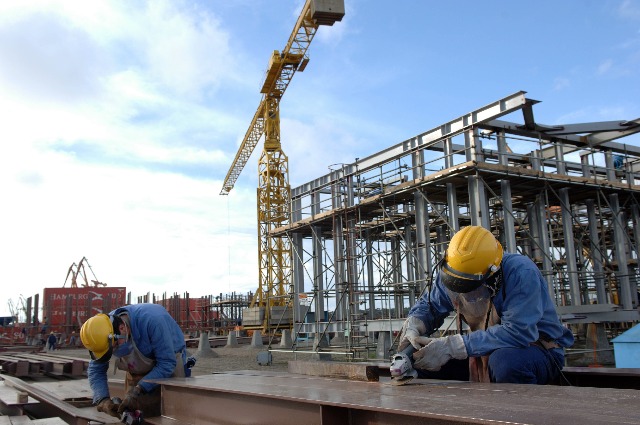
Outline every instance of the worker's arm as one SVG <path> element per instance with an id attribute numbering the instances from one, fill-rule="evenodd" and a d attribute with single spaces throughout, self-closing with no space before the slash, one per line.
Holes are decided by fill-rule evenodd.
<path id="1" fill-rule="evenodd" d="M 143 336 L 149 346 L 144 352 L 151 351 L 151 356 L 157 361 L 152 370 L 138 383 L 144 392 L 150 392 L 158 385 L 147 381 L 151 379 L 161 379 L 171 377 L 176 367 L 176 356 L 173 339 L 174 329 L 170 322 L 163 317 L 158 317 L 157 320 L 152 320 L 147 322 L 146 331 L 146 338 Z M 172 319 L 167 315 L 168 319 Z"/>
<path id="2" fill-rule="evenodd" d="M 437 276 L 431 289 L 430 294 L 425 292 L 414 306 L 409 310 L 409 317 L 413 317 L 419 319 L 424 323 L 426 330 L 426 335 L 430 335 L 442 325 L 445 319 L 454 308 L 441 283 L 439 276 Z"/>
<path id="3" fill-rule="evenodd" d="M 542 286 L 546 285 L 534 263 L 525 256 L 514 257 L 514 262 L 504 269 L 505 300 L 497 300 L 497 305 L 501 305 L 500 318 L 500 324 L 490 327 L 485 331 L 476 331 L 464 336 L 465 345 L 470 356 L 480 356 L 488 354 L 499 348 L 518 347 L 524 347 L 538 340 L 539 336 L 538 324 L 543 316 L 544 297 L 548 297 Z M 503 292 L 499 291 L 498 297 L 502 297 Z"/>
<path id="4" fill-rule="evenodd" d="M 88 379 L 93 395 L 93 403 L 95 404 L 99 403 L 102 399 L 110 397 L 107 379 L 107 373 L 109 365 L 109 362 L 99 363 L 91 360 L 87 370 Z"/>

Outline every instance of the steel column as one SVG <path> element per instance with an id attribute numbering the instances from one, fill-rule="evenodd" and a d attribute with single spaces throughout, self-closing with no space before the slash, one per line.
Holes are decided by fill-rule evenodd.
<path id="1" fill-rule="evenodd" d="M 326 320 L 324 316 L 324 270 L 322 234 L 321 226 L 313 226 L 311 239 L 313 260 L 313 289 L 315 304 L 315 318 L 317 322 Z M 320 193 L 314 192 L 311 198 L 311 212 L 312 216 L 316 216 L 321 212 L 320 205 Z"/>
<path id="2" fill-rule="evenodd" d="M 372 319 L 374 318 L 376 309 L 375 298 L 374 270 L 373 257 L 373 243 L 370 237 L 370 231 L 367 231 L 365 246 L 366 264 L 368 290 L 369 310 L 369 318 Z"/>
<path id="3" fill-rule="evenodd" d="M 335 271 L 334 275 L 335 279 L 336 302 L 335 309 L 336 309 L 334 319 L 338 321 L 344 320 L 347 314 L 346 304 L 348 299 L 345 286 L 345 257 L 343 217 L 339 214 L 333 215 L 334 267 Z M 342 202 L 342 194 L 341 196 L 342 186 L 339 182 L 332 186 L 332 206 L 334 210 L 343 207 Z"/>
<path id="4" fill-rule="evenodd" d="M 561 188 L 559 192 L 561 207 L 563 224 L 562 228 L 563 232 L 566 264 L 566 273 L 569 283 L 572 305 L 583 305 L 588 300 L 581 300 L 581 296 L 580 285 L 577 273 L 577 267 L 573 227 L 573 218 L 571 210 L 571 206 L 569 197 L 568 188 Z"/>
<path id="5" fill-rule="evenodd" d="M 509 180 L 505 178 L 500 182 L 501 186 L 501 194 L 503 209 L 503 221 L 505 230 L 503 234 L 506 252 L 513 253 L 517 253 L 514 214 L 512 204 L 511 186 Z M 505 133 L 503 131 L 498 134 L 497 140 L 499 156 L 499 163 L 506 166 L 509 163 L 507 154 L 508 152 L 508 147 L 505 138 Z"/>
<path id="6" fill-rule="evenodd" d="M 471 219 L 471 225 L 478 225 L 491 230 L 491 224 L 489 218 L 489 211 L 485 188 L 481 177 L 477 176 L 468 176 L 469 199 Z M 468 159 L 474 161 L 483 161 L 482 144 L 480 139 L 477 133 L 479 129 L 475 128 L 465 132 L 465 147 L 467 151 Z"/>
<path id="7" fill-rule="evenodd" d="M 550 258 L 550 241 L 548 225 L 546 204 L 544 198 L 544 193 L 541 193 L 536 202 L 536 207 L 538 215 L 538 232 L 540 239 L 540 249 L 542 264 L 542 268 L 541 272 L 546 279 L 549 291 L 552 297 L 555 295 L 557 305 L 565 305 L 557 302 L 558 293 L 555 291 L 553 278 L 554 274 L 553 265 Z"/>
<path id="8" fill-rule="evenodd" d="M 446 183 L 447 193 L 447 206 L 449 214 L 448 215 L 448 221 L 453 233 L 455 233 L 460 229 L 459 218 L 459 206 L 457 201 L 456 188 L 454 183 Z M 452 138 L 445 138 L 443 144 L 445 168 L 453 167 L 454 163 L 453 158 L 453 153 Z"/>
<path id="9" fill-rule="evenodd" d="M 595 202 L 592 198 L 585 201 L 587 210 L 588 222 L 588 227 L 590 242 L 590 256 L 594 273 L 594 281 L 596 289 L 597 302 L 600 304 L 605 304 L 609 302 L 606 294 L 603 265 L 604 258 L 603 258 L 598 227 L 599 222 L 596 216 L 595 206 Z"/>
<path id="10" fill-rule="evenodd" d="M 291 243 L 293 256 L 292 263 L 292 271 L 293 293 L 290 294 L 293 302 L 293 323 L 304 321 L 306 313 L 306 307 L 301 305 L 299 297 L 297 295 L 305 292 L 305 280 L 303 262 L 304 249 L 303 244 L 303 236 L 299 233 L 292 233 L 291 238 Z M 301 206 L 301 199 L 292 200 L 291 222 L 295 222 L 302 219 Z"/>
<path id="11" fill-rule="evenodd" d="M 637 289 L 632 290 L 629 275 L 629 270 L 627 264 L 626 239 L 625 218 L 625 213 L 621 209 L 619 203 L 619 199 L 617 194 L 611 194 L 610 199 L 615 248 L 615 257 L 618 267 L 616 274 L 618 280 L 620 291 L 620 300 L 624 309 L 635 309 L 637 306 Z"/>

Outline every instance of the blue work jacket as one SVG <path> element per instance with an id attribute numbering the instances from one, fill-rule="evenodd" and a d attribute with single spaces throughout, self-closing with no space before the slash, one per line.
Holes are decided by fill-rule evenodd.
<path id="1" fill-rule="evenodd" d="M 131 326 L 131 334 L 138 349 L 143 355 L 156 361 L 152 370 L 142 378 L 138 384 L 146 392 L 152 391 L 158 385 L 144 380 L 149 379 L 159 379 L 171 377 L 176 367 L 176 353 L 182 352 L 184 361 L 186 350 L 184 335 L 181 329 L 163 306 L 156 304 L 137 304 L 118 308 L 109 313 L 109 316 L 117 315 L 124 312 L 128 314 Z M 88 378 L 93 394 L 93 402 L 97 403 L 102 399 L 109 396 L 109 392 L 107 380 L 107 373 L 110 362 L 100 363 L 91 360 L 87 370 Z"/>
<path id="2" fill-rule="evenodd" d="M 525 347 L 535 342 L 543 336 L 555 342 L 561 347 L 565 348 L 573 345 L 574 338 L 572 332 L 561 323 L 548 289 L 547 283 L 533 261 L 524 255 L 505 253 L 501 263 L 503 274 L 503 286 L 493 298 L 493 304 L 496 312 L 500 318 L 500 323 L 489 327 L 486 331 L 478 330 L 462 336 L 468 355 L 472 357 L 487 355 L 497 349 L 504 348 Z M 410 310 L 409 314 L 423 321 L 426 326 L 427 334 L 431 334 L 443 324 L 445 318 L 455 309 L 438 275 L 435 280 L 430 292 L 430 303 L 428 293 L 424 294 Z"/>

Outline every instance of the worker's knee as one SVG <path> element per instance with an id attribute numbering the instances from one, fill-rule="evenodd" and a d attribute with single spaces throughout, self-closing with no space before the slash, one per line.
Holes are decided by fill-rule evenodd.
<path id="1" fill-rule="evenodd" d="M 537 382 L 535 375 L 527 364 L 522 364 L 525 359 L 522 355 L 522 349 L 514 348 L 505 348 L 494 351 L 489 357 L 489 369 L 491 381 L 498 383 L 528 383 L 532 384 Z"/>

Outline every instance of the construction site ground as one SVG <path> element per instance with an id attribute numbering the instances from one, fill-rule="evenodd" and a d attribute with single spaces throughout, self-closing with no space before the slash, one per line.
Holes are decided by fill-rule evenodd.
<path id="1" fill-rule="evenodd" d="M 196 376 L 228 371 L 247 370 L 280 371 L 287 371 L 289 360 L 304 360 L 312 358 L 310 354 L 305 354 L 286 352 L 276 352 L 272 353 L 272 365 L 258 365 L 257 358 L 259 352 L 267 350 L 267 347 L 263 348 L 254 348 L 249 345 L 241 345 L 233 348 L 223 347 L 211 349 L 212 356 L 203 355 L 199 354 L 197 349 L 188 349 L 189 353 L 197 357 L 196 365 L 192 369 L 192 374 Z M 69 356 L 85 359 L 89 359 L 88 351 L 84 349 L 66 349 L 53 352 L 55 353 L 63 353 Z M 116 377 L 121 379 L 123 375 L 121 371 L 117 371 Z"/>

